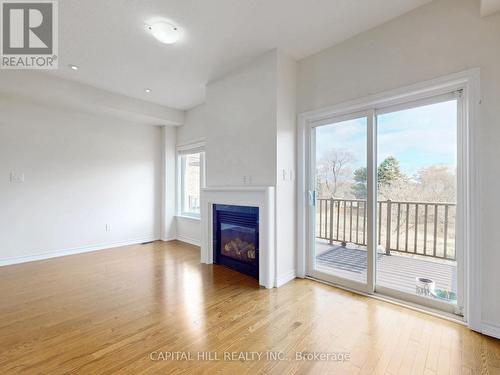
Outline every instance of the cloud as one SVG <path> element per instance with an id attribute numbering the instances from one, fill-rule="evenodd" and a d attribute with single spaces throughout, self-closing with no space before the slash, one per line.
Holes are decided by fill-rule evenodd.
<path id="1" fill-rule="evenodd" d="M 422 168 L 434 165 L 446 165 L 452 167 L 456 167 L 457 143 L 457 104 L 455 100 L 379 115 L 377 119 L 378 125 L 377 139 L 378 155 L 379 162 L 386 157 L 391 155 L 400 160 L 401 167 L 406 173 L 411 174 Z M 348 150 L 356 156 L 357 162 L 353 167 L 366 166 L 367 126 L 366 119 L 355 119 L 316 128 L 317 158 L 334 148 Z"/>

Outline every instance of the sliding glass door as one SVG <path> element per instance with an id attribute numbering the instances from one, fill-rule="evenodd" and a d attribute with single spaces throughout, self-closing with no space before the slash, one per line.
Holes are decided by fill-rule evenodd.
<path id="1" fill-rule="evenodd" d="M 356 182 L 367 179 L 368 134 L 369 116 L 363 113 L 325 120 L 311 129 L 311 158 L 312 162 L 311 191 L 312 206 L 311 225 L 314 236 L 309 260 L 310 264 L 310 274 L 318 278 L 365 291 L 368 287 L 368 241 L 368 213 L 367 188 Z"/>
<path id="2" fill-rule="evenodd" d="M 309 276 L 368 293 L 379 293 L 409 302 L 460 314 L 462 305 L 463 266 L 456 242 L 456 224 L 460 205 L 458 201 L 457 180 L 460 169 L 458 154 L 460 115 L 462 108 L 459 91 L 395 105 L 376 107 L 361 113 L 355 113 L 328 118 L 312 123 L 309 129 L 310 150 L 309 191 L 309 235 L 308 272 Z"/>
<path id="3" fill-rule="evenodd" d="M 376 290 L 392 296 L 458 313 L 457 307 L 459 291 L 458 258 L 455 244 L 457 204 L 457 144 L 459 100 L 457 92 L 417 102 L 385 108 L 376 112 L 377 130 L 377 207 L 378 211 L 377 220 L 378 240 L 377 255 Z"/>

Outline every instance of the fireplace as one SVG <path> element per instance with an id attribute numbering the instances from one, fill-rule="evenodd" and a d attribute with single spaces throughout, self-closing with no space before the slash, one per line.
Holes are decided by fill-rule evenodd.
<path id="1" fill-rule="evenodd" d="M 234 206 L 239 206 L 237 210 L 244 206 L 245 213 L 249 213 L 252 221 L 257 221 L 259 225 L 251 225 L 250 228 L 258 229 L 256 252 L 256 260 L 250 263 L 250 269 L 254 265 L 258 265 L 258 273 L 255 269 L 252 273 L 258 278 L 259 285 L 269 289 L 281 285 L 276 278 L 275 265 L 275 189 L 271 186 L 239 186 L 237 187 L 213 187 L 201 189 L 201 246 L 200 259 L 202 263 L 207 264 L 220 263 L 221 259 L 230 260 L 230 258 L 220 256 L 218 262 L 215 258 L 220 249 L 220 237 L 217 241 L 217 234 L 221 232 L 217 222 L 217 211 L 234 212 Z M 239 267 L 242 263 L 237 260 L 233 260 Z M 228 210 L 221 209 L 224 205 Z M 243 268 L 248 269 L 247 264 Z M 219 210 L 216 209 L 220 205 Z"/>
<path id="2" fill-rule="evenodd" d="M 252 207 L 231 205 L 213 204 L 213 255 L 214 263 L 223 265 L 258 279 L 259 277 L 259 207 Z"/>

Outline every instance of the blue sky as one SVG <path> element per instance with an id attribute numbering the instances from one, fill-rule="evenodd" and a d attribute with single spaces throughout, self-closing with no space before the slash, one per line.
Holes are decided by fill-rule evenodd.
<path id="1" fill-rule="evenodd" d="M 457 139 L 457 100 L 452 100 L 435 104 L 384 114 L 378 116 L 378 159 L 379 163 L 388 156 L 395 156 L 400 162 L 402 171 L 412 177 L 419 169 L 435 165 L 445 165 L 453 169 L 456 169 Z M 366 132 L 367 122 L 364 118 L 341 122 L 316 128 L 317 157 L 319 158 L 333 148 L 347 150 L 353 153 L 357 160 L 352 164 L 353 169 L 366 165 Z"/>

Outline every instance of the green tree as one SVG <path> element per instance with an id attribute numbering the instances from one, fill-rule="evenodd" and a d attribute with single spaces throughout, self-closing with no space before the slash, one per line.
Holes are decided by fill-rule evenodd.
<path id="1" fill-rule="evenodd" d="M 353 172 L 354 178 L 354 183 L 352 187 L 352 189 L 353 193 L 357 200 L 358 199 L 366 199 L 367 195 L 367 168 L 365 167 L 361 167 L 357 169 Z"/>
<path id="2" fill-rule="evenodd" d="M 406 180 L 405 176 L 401 171 L 399 162 L 394 156 L 390 156 L 385 159 L 382 162 L 378 167 L 378 184 L 379 188 L 383 188 L 384 192 L 389 187 L 397 182 L 402 182 Z M 358 199 L 366 199 L 367 195 L 367 167 L 360 167 L 353 172 L 353 178 L 354 182 L 351 188 L 354 195 Z"/>
<path id="3" fill-rule="evenodd" d="M 392 156 L 387 156 L 383 161 L 378 168 L 378 186 L 384 186 L 391 185 L 393 182 L 401 180 L 405 177 L 400 169 L 400 163 L 396 158 Z"/>

